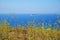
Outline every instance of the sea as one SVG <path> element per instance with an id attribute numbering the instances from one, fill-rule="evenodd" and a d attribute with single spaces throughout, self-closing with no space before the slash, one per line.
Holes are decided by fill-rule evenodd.
<path id="1" fill-rule="evenodd" d="M 25 26 L 30 22 L 37 25 L 38 23 L 42 23 L 40 24 L 44 23 L 45 27 L 47 24 L 51 24 L 52 26 L 52 28 L 55 23 L 59 25 L 60 27 L 60 14 L 0 14 L 0 24 L 5 20 L 11 25 L 9 26 L 13 26 L 20 25 Z"/>

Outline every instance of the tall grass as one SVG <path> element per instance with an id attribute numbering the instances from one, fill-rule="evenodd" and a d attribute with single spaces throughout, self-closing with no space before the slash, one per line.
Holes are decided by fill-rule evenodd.
<path id="1" fill-rule="evenodd" d="M 51 30 L 51 25 L 49 24 L 47 28 L 44 28 L 44 24 L 43 22 L 41 26 L 39 22 L 38 25 L 38 27 L 36 24 L 32 25 L 32 23 L 28 23 L 26 27 L 22 26 L 18 26 L 18 25 L 15 27 L 11 27 L 5 20 L 1 23 L 3 24 L 0 24 L 0 40 L 60 40 L 60 31 L 59 26 L 55 24 L 54 28 L 52 29 Z M 58 31 L 58 29 L 59 29 L 59 30 Z"/>

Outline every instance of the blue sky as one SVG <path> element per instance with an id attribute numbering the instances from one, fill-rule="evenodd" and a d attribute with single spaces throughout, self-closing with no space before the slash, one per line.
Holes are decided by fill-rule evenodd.
<path id="1" fill-rule="evenodd" d="M 0 0 L 0 13 L 60 13 L 60 0 Z"/>

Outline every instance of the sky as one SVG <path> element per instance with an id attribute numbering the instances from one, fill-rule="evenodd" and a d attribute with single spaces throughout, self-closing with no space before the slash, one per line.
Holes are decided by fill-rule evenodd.
<path id="1" fill-rule="evenodd" d="M 60 0 L 0 0 L 0 13 L 60 13 Z"/>

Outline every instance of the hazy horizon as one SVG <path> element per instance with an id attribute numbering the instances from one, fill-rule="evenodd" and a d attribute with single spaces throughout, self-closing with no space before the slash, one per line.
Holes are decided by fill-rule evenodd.
<path id="1" fill-rule="evenodd" d="M 59 14 L 60 12 L 60 0 L 0 0 L 0 14 L 3 13 L 9 13 L 7 14 L 12 13 L 21 13 L 19 14 L 24 13 L 46 13 L 44 14 L 48 13 L 46 14 L 53 13 Z"/>

